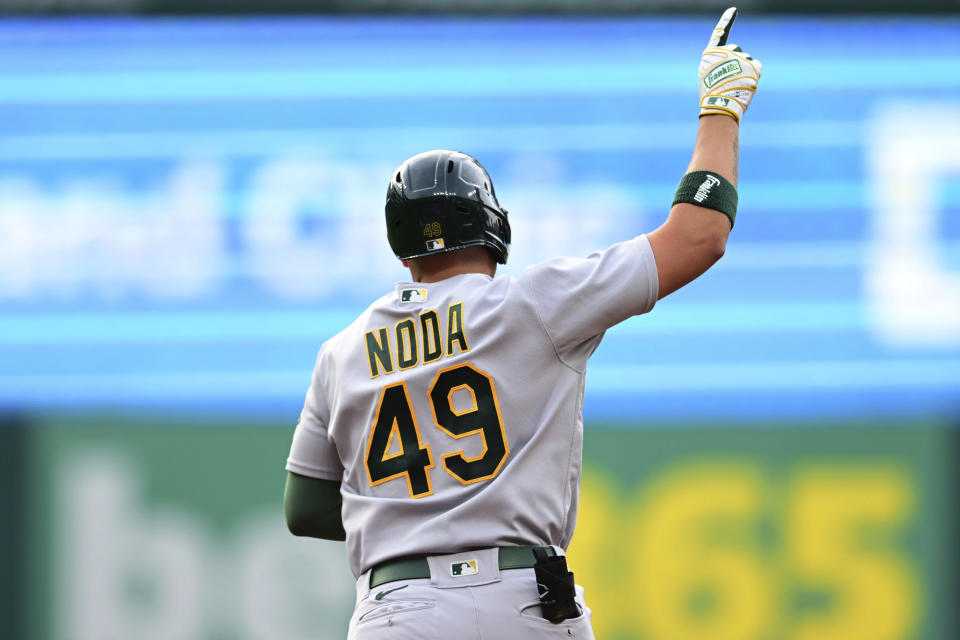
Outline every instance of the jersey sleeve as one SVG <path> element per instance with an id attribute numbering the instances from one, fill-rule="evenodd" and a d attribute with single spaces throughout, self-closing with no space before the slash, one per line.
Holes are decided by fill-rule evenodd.
<path id="1" fill-rule="evenodd" d="M 658 274 L 652 249 L 646 235 L 641 235 L 631 240 L 617 244 L 584 258 L 555 258 L 527 268 L 518 278 L 528 289 L 542 324 L 562 361 L 579 368 L 579 355 L 583 355 L 583 363 L 596 347 L 600 338 L 607 329 L 632 316 L 646 313 L 652 309 L 658 297 Z"/>
<path id="2" fill-rule="evenodd" d="M 321 348 L 302 412 L 294 433 L 292 445 L 286 466 L 286 470 L 308 477 L 326 480 L 341 480 L 344 470 L 335 446 L 328 436 L 329 409 L 322 381 L 322 358 L 323 352 Z"/>

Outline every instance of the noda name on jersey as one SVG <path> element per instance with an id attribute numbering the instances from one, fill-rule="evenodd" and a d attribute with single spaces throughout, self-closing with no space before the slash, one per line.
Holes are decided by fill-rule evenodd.
<path id="1" fill-rule="evenodd" d="M 456 351 L 467 352 L 470 348 L 465 334 L 463 304 L 457 303 L 447 307 L 446 332 L 442 333 L 440 317 L 435 309 L 428 310 L 419 314 L 418 320 L 407 318 L 397 323 L 392 332 L 385 327 L 366 332 L 364 336 L 371 378 L 376 378 L 382 373 L 390 374 L 397 370 L 405 370 L 420 364 L 424 364 L 454 355 Z"/>

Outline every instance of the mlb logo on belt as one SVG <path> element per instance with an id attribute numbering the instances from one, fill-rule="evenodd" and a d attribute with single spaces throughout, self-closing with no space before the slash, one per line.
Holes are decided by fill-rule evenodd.
<path id="1" fill-rule="evenodd" d="M 474 559 L 451 563 L 451 576 L 457 577 L 460 576 L 466 576 L 478 574 L 478 562 Z"/>

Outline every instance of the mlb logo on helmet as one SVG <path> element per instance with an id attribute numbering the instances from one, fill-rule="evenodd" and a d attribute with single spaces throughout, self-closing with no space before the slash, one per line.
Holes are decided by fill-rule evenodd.
<path id="1" fill-rule="evenodd" d="M 433 251 L 445 248 L 444 242 L 443 238 L 439 238 L 435 239 L 426 241 L 426 246 L 428 251 Z"/>
<path id="2" fill-rule="evenodd" d="M 451 576 L 457 577 L 458 576 L 466 576 L 478 574 L 478 562 L 474 559 L 451 563 Z"/>

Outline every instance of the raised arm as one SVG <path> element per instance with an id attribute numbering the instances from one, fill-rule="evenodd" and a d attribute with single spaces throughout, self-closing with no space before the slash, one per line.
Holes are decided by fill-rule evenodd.
<path id="1" fill-rule="evenodd" d="M 658 270 L 659 290 L 658 297 L 662 298 L 697 278 L 722 257 L 736 213 L 739 152 L 739 121 L 750 102 L 762 71 L 762 65 L 735 45 L 727 45 L 726 41 L 737 14 L 736 8 L 730 8 L 723 14 L 703 53 L 700 66 L 700 125 L 692 159 L 678 189 L 667 221 L 648 236 L 653 250 Z"/>

